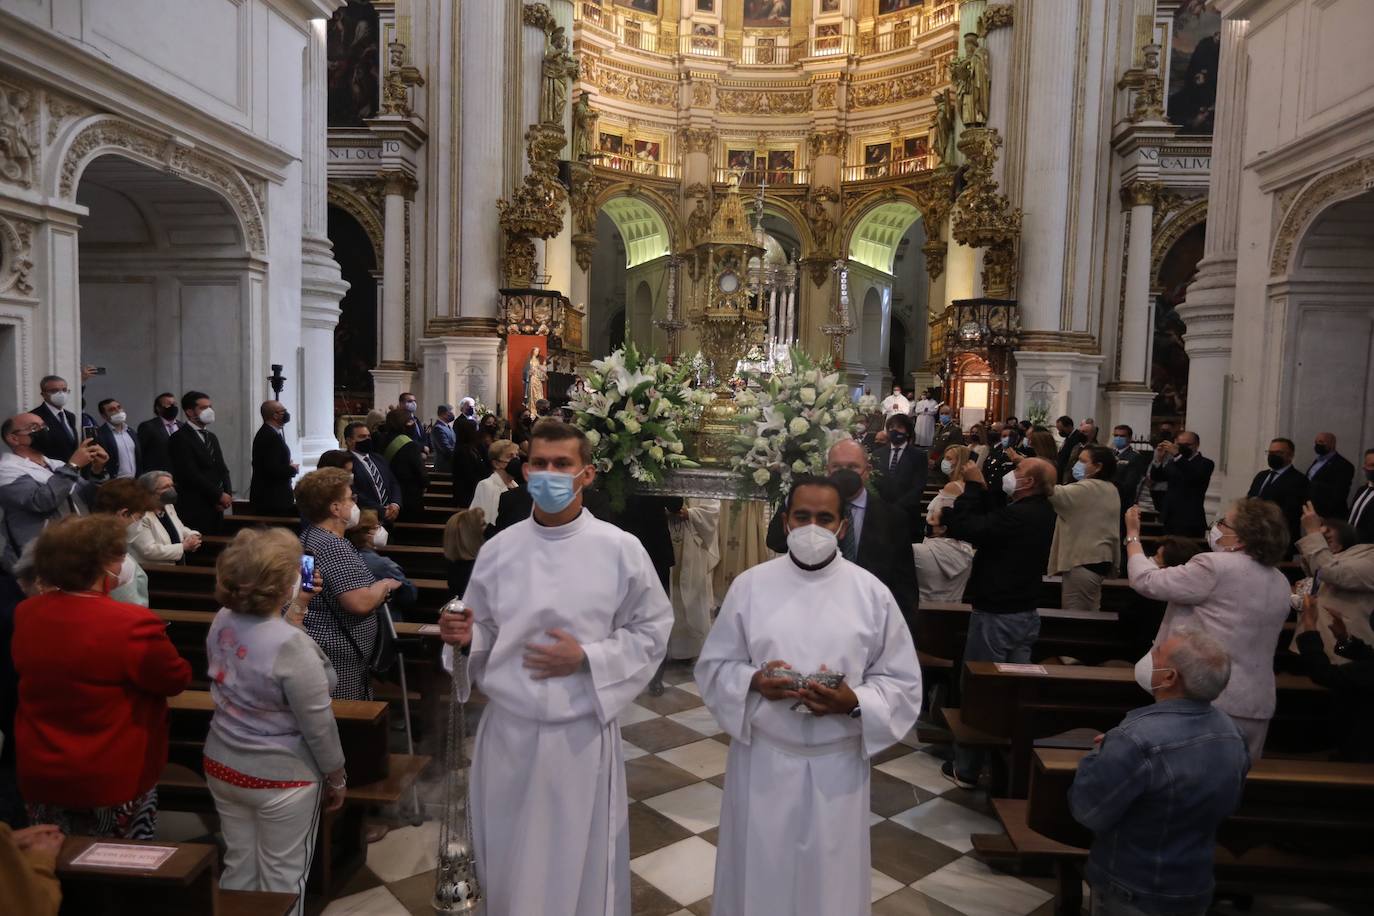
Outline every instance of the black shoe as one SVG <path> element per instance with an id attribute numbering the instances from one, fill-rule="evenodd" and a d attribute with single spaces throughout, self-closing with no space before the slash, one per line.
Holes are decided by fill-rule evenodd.
<path id="1" fill-rule="evenodd" d="M 650 683 L 648 689 L 649 696 L 660 697 L 665 693 L 665 689 L 663 681 L 659 678 L 655 678 Z"/>
<path id="2" fill-rule="evenodd" d="M 942 766 L 941 771 L 944 777 L 956 786 L 962 789 L 973 790 L 977 788 L 977 782 L 976 778 L 972 779 L 967 778 L 957 772 L 953 761 L 947 761 Z"/>

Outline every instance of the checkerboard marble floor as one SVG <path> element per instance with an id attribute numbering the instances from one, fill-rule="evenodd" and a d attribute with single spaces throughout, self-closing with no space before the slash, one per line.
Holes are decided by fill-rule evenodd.
<path id="1" fill-rule="evenodd" d="M 710 912 L 717 836 L 728 741 L 702 703 L 687 666 L 673 666 L 666 673 L 667 690 L 660 698 L 643 695 L 621 716 L 628 784 L 633 916 L 707 916 Z M 971 834 L 1001 832 L 983 793 L 956 789 L 940 775 L 940 759 L 923 749 L 914 733 L 875 759 L 871 785 L 872 911 L 876 916 L 1052 916 L 1055 883 L 1049 878 L 1015 876 L 990 866 L 971 853 Z M 438 825 L 432 818 L 420 826 L 398 828 L 370 847 L 366 865 L 333 901 L 309 906 L 313 916 L 430 916 Z M 1270 897 L 1257 899 L 1247 916 L 1350 916 L 1357 911 L 1303 899 Z M 436 782 L 423 793 L 431 816 L 440 809 Z"/>

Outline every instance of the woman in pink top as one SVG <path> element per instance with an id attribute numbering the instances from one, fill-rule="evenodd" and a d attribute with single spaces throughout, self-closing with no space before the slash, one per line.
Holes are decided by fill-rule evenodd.
<path id="1" fill-rule="evenodd" d="M 1280 633 L 1289 613 L 1289 587 L 1286 577 L 1275 567 L 1285 558 L 1289 544 L 1288 526 L 1278 505 L 1261 499 L 1247 498 L 1239 500 L 1207 532 L 1211 552 L 1199 554 L 1182 566 L 1160 568 L 1144 553 L 1139 540 L 1140 528 L 1139 509 L 1133 506 L 1125 515 L 1129 579 L 1134 591 L 1145 597 L 1169 602 L 1155 644 L 1162 643 L 1174 628 L 1192 624 L 1219 641 L 1232 656 L 1230 682 L 1213 704 L 1229 714 L 1246 738 L 1252 762 L 1260 758 L 1276 699 L 1273 661 Z"/>

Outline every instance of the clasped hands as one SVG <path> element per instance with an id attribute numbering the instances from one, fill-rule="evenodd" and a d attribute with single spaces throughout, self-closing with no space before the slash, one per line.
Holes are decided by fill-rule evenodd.
<path id="1" fill-rule="evenodd" d="M 583 669 L 587 659 L 585 651 L 572 635 L 559 628 L 554 628 L 544 632 L 555 641 L 550 644 L 526 643 L 523 666 L 530 671 L 533 679 L 540 680 L 569 676 Z M 473 612 L 469 609 L 461 612 L 450 612 L 442 615 L 439 623 L 441 639 L 448 645 L 471 646 L 473 628 Z"/>
<path id="2" fill-rule="evenodd" d="M 859 705 L 858 699 L 846 681 L 835 688 L 830 688 L 810 680 L 799 690 L 792 688 L 793 681 L 788 678 L 771 677 L 766 674 L 768 669 L 781 668 L 792 670 L 792 666 L 783 660 L 772 660 L 754 673 L 750 683 L 750 689 L 758 692 L 767 700 L 780 700 L 791 699 L 800 700 L 815 715 L 820 716 L 828 714 L 848 714 Z M 823 664 L 820 669 L 823 673 L 827 668 Z"/>

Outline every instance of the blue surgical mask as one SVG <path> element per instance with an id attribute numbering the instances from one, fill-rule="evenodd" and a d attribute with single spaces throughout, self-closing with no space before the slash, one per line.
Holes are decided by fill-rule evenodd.
<path id="1" fill-rule="evenodd" d="M 940 424 L 947 424 L 951 422 L 952 416 L 948 414 L 942 414 L 939 418 Z"/>
<path id="2" fill-rule="evenodd" d="M 578 491 L 573 481 L 577 475 L 552 471 L 531 471 L 528 476 L 527 485 L 533 502 L 539 509 L 547 514 L 554 515 L 566 509 L 576 496 Z"/>
<path id="3" fill-rule="evenodd" d="M 1075 481 L 1080 481 L 1084 479 L 1086 475 L 1086 466 L 1081 462 L 1076 462 L 1072 469 L 1072 476 Z"/>
<path id="4" fill-rule="evenodd" d="M 1112 443 L 1113 447 L 1119 451 L 1127 448 L 1129 444 L 1128 440 L 1125 436 L 1113 436 Z"/>

